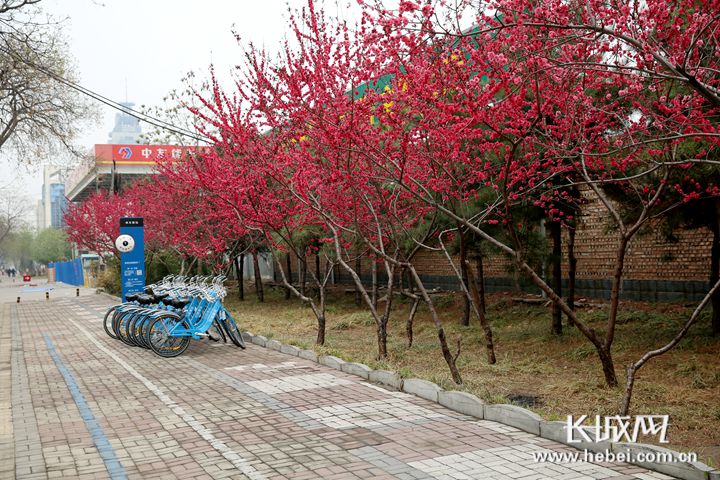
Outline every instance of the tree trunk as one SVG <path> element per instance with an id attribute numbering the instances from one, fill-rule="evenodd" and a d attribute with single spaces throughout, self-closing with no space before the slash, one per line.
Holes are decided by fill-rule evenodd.
<path id="1" fill-rule="evenodd" d="M 476 268 L 477 270 L 476 283 L 478 290 L 480 304 L 479 307 L 483 314 L 486 313 L 486 299 L 485 294 L 484 271 L 484 267 L 482 251 L 478 248 L 478 254 L 476 258 Z"/>
<path id="2" fill-rule="evenodd" d="M 325 342 L 326 320 L 324 314 L 317 316 L 318 325 L 318 329 L 316 341 L 316 344 L 322 346 Z"/>
<path id="3" fill-rule="evenodd" d="M 620 293 L 622 281 L 622 277 L 624 266 L 624 261 L 626 256 L 629 240 L 626 236 L 622 236 L 616 251 L 615 268 L 613 276 L 613 280 L 610 301 L 610 309 L 607 321 L 605 338 L 603 348 L 609 352 L 613 343 L 620 298 Z M 613 377 L 615 376 L 613 367 Z"/>
<path id="4" fill-rule="evenodd" d="M 321 271 L 320 260 L 320 256 L 318 252 L 315 256 L 315 274 L 318 285 L 321 281 L 322 283 Z M 320 297 L 320 291 L 318 291 L 318 300 Z"/>
<path id="5" fill-rule="evenodd" d="M 460 249 L 459 253 L 460 257 L 461 278 L 466 290 L 468 287 L 468 267 L 466 257 L 467 259 L 467 248 L 465 238 L 465 234 L 462 228 L 458 228 L 458 232 L 460 243 Z M 460 324 L 464 326 L 470 326 L 470 301 L 467 295 L 462 294 L 462 312 L 460 320 Z"/>
<path id="6" fill-rule="evenodd" d="M 553 245 L 552 252 L 552 267 L 553 287 L 558 297 L 562 297 L 562 282 L 561 271 L 562 249 L 562 236 L 561 223 L 556 221 L 550 221 L 550 233 Z M 555 335 L 562 335 L 562 316 L 559 303 L 554 301 L 552 304 L 552 316 L 551 333 Z"/>
<path id="7" fill-rule="evenodd" d="M 568 223 L 568 240 L 567 244 L 568 254 L 568 278 L 567 301 L 569 308 L 574 311 L 575 309 L 575 286 L 576 282 L 577 260 L 574 249 L 576 233 L 576 220 L 574 219 Z M 571 321 L 569 325 L 573 325 Z M 577 209 L 575 213 L 577 216 Z"/>
<path id="8" fill-rule="evenodd" d="M 606 383 L 610 387 L 617 387 L 618 383 L 615 371 L 614 364 L 611 353 L 609 348 L 601 348 L 596 345 L 596 350 L 601 362 Z"/>
<path id="9" fill-rule="evenodd" d="M 264 302 L 264 292 L 263 287 L 258 258 L 257 252 L 253 252 L 253 267 L 254 271 L 255 283 L 257 297 L 259 302 Z"/>
<path id="10" fill-rule="evenodd" d="M 240 254 L 242 255 L 235 257 L 236 276 L 238 284 L 238 297 L 240 301 L 244 301 L 244 254 Z"/>
<path id="11" fill-rule="evenodd" d="M 512 275 L 513 285 L 513 289 L 514 295 L 518 296 L 522 294 L 522 289 L 520 283 L 520 272 L 516 267 L 513 271 Z"/>
<path id="12" fill-rule="evenodd" d="M 355 271 L 361 280 L 361 266 L 362 266 L 361 262 L 360 253 L 358 249 L 358 254 L 356 258 L 355 265 Z M 360 289 L 356 285 L 355 294 L 355 304 L 359 307 L 362 303 L 362 297 Z"/>
<path id="13" fill-rule="evenodd" d="M 416 315 L 420 299 L 417 297 L 413 300 L 413 304 L 410 311 L 406 324 L 407 347 L 411 348 L 413 344 L 413 324 L 415 316 Z"/>
<path id="14" fill-rule="evenodd" d="M 711 228 L 713 235 L 713 241 L 711 251 L 711 266 L 710 279 L 709 283 L 711 288 L 716 283 L 720 277 L 720 200 L 717 199 L 713 201 L 715 209 L 715 215 L 712 216 Z M 712 312 L 711 327 L 713 336 L 720 336 L 720 289 L 711 296 L 712 308 Z"/>
<path id="15" fill-rule="evenodd" d="M 372 261 L 371 267 L 372 267 L 371 271 L 372 275 L 371 298 L 374 308 L 377 308 L 378 296 L 378 286 L 377 271 L 378 267 L 376 261 Z"/>
<path id="16" fill-rule="evenodd" d="M 469 285 L 469 291 L 477 308 L 478 315 L 480 324 L 483 329 L 485 337 L 487 359 L 489 364 L 496 364 L 496 357 L 494 351 L 494 344 L 492 330 L 487 320 L 483 306 L 478 287 L 472 272 L 468 275 Z"/>
<path id="17" fill-rule="evenodd" d="M 293 282 L 292 273 L 292 263 L 290 253 L 289 251 L 286 255 L 286 259 L 287 277 L 288 282 L 291 283 Z M 291 293 L 291 291 L 289 287 L 285 287 L 285 300 L 289 300 Z"/>
<path id="18" fill-rule="evenodd" d="M 306 257 L 299 258 L 299 277 L 300 291 L 303 296 L 307 296 L 306 290 L 306 286 L 307 266 Z"/>
<path id="19" fill-rule="evenodd" d="M 459 385 L 463 383 L 462 378 L 456 364 L 457 356 L 453 356 L 450 351 L 442 324 L 433 303 L 426 290 L 419 276 L 411 265 L 409 270 L 420 292 L 423 299 L 427 305 L 436 328 L 438 338 L 443 356 L 448 366 L 454 382 Z"/>
<path id="20" fill-rule="evenodd" d="M 378 352 L 378 359 L 387 359 L 387 330 L 384 325 L 380 322 L 377 326 L 376 332 L 377 330 Z"/>

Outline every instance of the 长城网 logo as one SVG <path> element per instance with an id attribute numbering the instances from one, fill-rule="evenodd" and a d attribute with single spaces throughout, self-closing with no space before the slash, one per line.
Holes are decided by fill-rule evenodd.
<path id="1" fill-rule="evenodd" d="M 569 414 L 567 421 L 567 443 L 596 442 L 604 441 L 637 443 L 639 436 L 652 435 L 658 438 L 659 443 L 669 443 L 667 436 L 667 431 L 669 424 L 669 415 L 606 416 L 595 416 L 595 423 L 587 426 L 582 425 L 589 417 L 585 415 L 576 418 Z"/>

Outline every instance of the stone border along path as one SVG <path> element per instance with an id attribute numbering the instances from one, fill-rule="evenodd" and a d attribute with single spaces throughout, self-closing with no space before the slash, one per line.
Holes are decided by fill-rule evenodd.
<path id="1" fill-rule="evenodd" d="M 101 315 L 114 300 L 100 296 L 0 305 L 0 478 L 31 479 L 64 478 L 114 478 L 98 447 L 98 429 L 128 478 L 170 478 L 335 479 L 381 478 L 418 479 L 569 479 L 613 478 L 664 479 L 669 476 L 624 463 L 535 462 L 533 455 L 578 452 L 548 438 L 547 423 L 518 407 L 490 406 L 463 392 L 447 392 L 431 383 L 345 362 L 245 333 L 252 342 L 244 352 L 233 346 L 195 340 L 181 357 L 165 360 L 145 350 L 128 347 L 104 335 Z M 8 340 L 11 344 L 12 422 L 4 405 Z M 684 478 L 720 478 L 716 471 Z M 516 425 L 520 428 L 488 420 L 492 417 Z M 88 409 L 97 425 L 88 425 Z"/>

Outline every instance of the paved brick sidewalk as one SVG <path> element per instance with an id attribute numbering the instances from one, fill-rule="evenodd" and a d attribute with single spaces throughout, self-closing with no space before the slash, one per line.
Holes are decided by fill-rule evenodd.
<path id="1" fill-rule="evenodd" d="M 533 452 L 576 452 L 562 445 L 500 424 L 472 419 L 413 396 L 383 389 L 357 377 L 250 344 L 245 352 L 233 346 L 197 341 L 178 359 L 163 359 L 146 350 L 128 347 L 104 335 L 101 316 L 112 300 L 102 295 L 0 306 L 0 478 L 149 478 L 351 479 L 362 478 L 439 479 L 571 479 L 626 478 L 657 479 L 670 477 L 625 464 L 535 463 Z M 4 408 L 10 376 L 12 412 Z M 9 362 L 11 375 L 3 375 Z"/>

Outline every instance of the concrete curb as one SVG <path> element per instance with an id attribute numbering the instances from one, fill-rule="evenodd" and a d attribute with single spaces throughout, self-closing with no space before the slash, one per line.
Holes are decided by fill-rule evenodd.
<path id="1" fill-rule="evenodd" d="M 394 390 L 406 392 L 439 404 L 459 413 L 479 419 L 489 420 L 514 427 L 526 432 L 582 450 L 586 449 L 596 453 L 610 452 L 630 456 L 636 461 L 629 462 L 647 469 L 686 480 L 720 480 L 720 470 L 716 470 L 701 462 L 680 462 L 681 453 L 653 445 L 637 443 L 633 444 L 610 442 L 592 442 L 568 443 L 567 423 L 558 421 L 548 421 L 531 411 L 515 405 L 505 404 L 486 404 L 474 395 L 460 391 L 446 391 L 433 382 L 416 378 L 404 379 L 395 372 L 384 370 L 374 370 L 364 364 L 345 361 L 334 356 L 327 355 L 319 356 L 312 350 L 303 350 L 291 345 L 284 345 L 276 340 L 269 340 L 245 331 L 243 335 L 253 344 L 312 361 L 349 374 L 356 375 L 373 383 L 377 383 Z M 636 460 L 638 453 L 671 456 L 679 461 L 673 462 L 654 461 L 650 462 L 641 462 Z M 594 434 L 589 427 L 585 427 L 588 432 Z"/>

